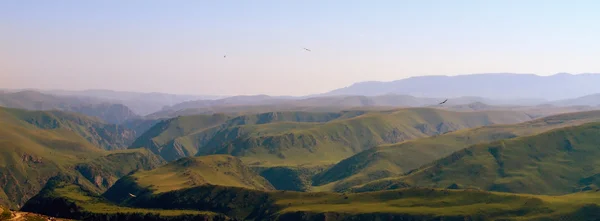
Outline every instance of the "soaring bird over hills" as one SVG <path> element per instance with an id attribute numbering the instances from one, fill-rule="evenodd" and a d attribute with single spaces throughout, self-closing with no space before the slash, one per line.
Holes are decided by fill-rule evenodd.
<path id="1" fill-rule="evenodd" d="M 438 104 L 440 105 L 446 103 L 448 99 L 447 99 L 442 102 Z"/>

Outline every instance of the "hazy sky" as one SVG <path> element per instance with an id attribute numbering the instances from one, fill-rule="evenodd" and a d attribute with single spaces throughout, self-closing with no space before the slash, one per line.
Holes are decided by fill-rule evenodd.
<path id="1" fill-rule="evenodd" d="M 243 94 L 298 95 L 324 92 L 360 81 L 390 81 L 418 75 L 449 75 L 498 72 L 532 73 L 546 75 L 562 72 L 576 73 L 600 71 L 600 1 L 504 0 L 415 0 L 363 1 L 341 0 L 250 0 L 228 1 L 224 0 L 166 1 L 133 0 L 129 1 L 48 1 L 8 0 L 0 2 L 0 88 L 85 89 L 107 89 L 132 91 L 230 95 Z M 303 51 L 303 47 L 310 48 L 312 52 Z"/>

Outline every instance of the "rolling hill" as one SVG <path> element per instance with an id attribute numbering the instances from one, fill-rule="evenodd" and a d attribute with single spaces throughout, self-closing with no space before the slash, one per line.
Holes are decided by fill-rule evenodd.
<path id="1" fill-rule="evenodd" d="M 254 114 L 237 116 L 233 115 L 220 114 L 206 115 L 184 116 L 160 121 L 141 136 L 131 145 L 132 148 L 145 147 L 152 150 L 167 160 L 171 161 L 182 157 L 193 156 L 198 152 L 199 147 L 207 144 L 220 131 L 228 128 L 243 125 L 267 124 L 275 122 L 324 122 L 342 117 L 348 117 L 355 116 L 363 112 L 322 113 L 294 112 L 272 112 L 270 113 Z M 274 131 L 280 128 L 273 128 Z"/>
<path id="2" fill-rule="evenodd" d="M 485 190 L 520 193 L 560 195 L 585 190 L 599 189 L 600 185 L 600 163 L 597 159 L 600 155 L 600 123 L 596 122 L 581 125 L 556 129 L 535 135 L 500 140 L 491 143 L 477 144 L 465 149 L 458 151 L 447 157 L 443 158 L 401 177 L 374 181 L 358 188 L 358 192 L 392 188 L 392 186 L 422 186 L 468 188 L 475 188 Z"/>
<path id="3" fill-rule="evenodd" d="M 193 157 L 183 158 L 149 171 L 140 171 L 124 177 L 115 184 L 115 188 L 111 188 L 104 194 L 108 199 L 117 200 L 121 200 L 130 197 L 127 192 L 137 192 L 140 188 L 157 194 L 171 191 L 199 186 L 210 185 L 214 185 L 229 186 L 268 191 L 274 189 L 272 185 L 262 177 L 241 162 L 238 158 L 227 155 L 211 155 L 209 156 Z"/>
<path id="4" fill-rule="evenodd" d="M 227 154 L 241 157 L 246 162 L 256 165 L 322 165 L 335 163 L 358 152 L 382 144 L 400 142 L 406 140 L 444 133 L 456 130 L 499 123 L 514 123 L 526 121 L 531 119 L 528 115 L 518 112 L 454 112 L 424 108 L 415 108 L 390 111 L 352 111 L 333 113 L 275 112 L 234 117 L 223 115 L 201 115 L 176 118 L 157 124 L 133 143 L 132 147 L 147 147 L 169 161 L 183 157 L 196 155 Z"/>
<path id="5" fill-rule="evenodd" d="M 105 123 L 98 118 L 90 117 L 80 114 L 58 111 L 29 111 L 20 109 L 4 108 L 0 107 L 0 123 L 14 124 L 30 128 L 47 129 L 62 129 L 70 131 L 79 135 L 92 144 L 101 148 L 109 150 L 120 149 L 124 149 L 133 142 L 136 136 L 135 131 L 126 128 L 118 125 Z"/>
<path id="6" fill-rule="evenodd" d="M 139 118 L 139 116 L 132 112 L 128 107 L 121 104 L 111 103 L 102 100 L 91 98 L 67 96 L 57 96 L 48 94 L 44 94 L 36 91 L 19 91 L 21 92 L 9 93 L 0 93 L 0 106 L 12 108 L 31 110 L 55 110 L 75 112 L 91 116 L 98 117 L 106 122 L 116 124 L 121 123 L 129 119 Z"/>
<path id="7" fill-rule="evenodd" d="M 592 94 L 575 98 L 567 99 L 551 102 L 550 104 L 565 106 L 583 105 L 594 106 L 600 106 L 600 93 L 595 93 L 597 94 Z"/>
<path id="8" fill-rule="evenodd" d="M 489 105 L 487 109 L 501 110 L 508 110 L 512 108 L 527 109 L 527 105 L 539 104 L 546 101 L 519 100 L 515 99 L 509 100 L 497 100 L 471 96 L 456 97 L 448 100 L 446 104 L 441 106 L 437 104 L 446 98 L 439 98 L 417 97 L 408 95 L 396 94 L 383 94 L 385 95 L 370 96 L 350 95 L 328 96 L 301 98 L 287 98 L 264 96 L 238 96 L 214 100 L 203 100 L 191 101 L 164 108 L 164 109 L 146 116 L 149 118 L 159 118 L 219 113 L 233 113 L 244 114 L 264 112 L 300 111 L 319 112 L 337 112 L 345 110 L 359 109 L 364 110 L 391 109 L 403 107 L 431 107 L 444 108 L 452 106 L 465 105 L 469 105 L 475 103 L 483 103 Z M 456 108 L 458 110 L 465 108 Z"/>
<path id="9" fill-rule="evenodd" d="M 146 115 L 160 110 L 165 107 L 188 101 L 203 99 L 217 99 L 221 97 L 217 96 L 205 96 L 169 94 L 152 92 L 153 93 L 132 92 L 124 91 L 102 90 L 89 90 L 77 91 L 55 90 L 50 90 L 46 91 L 41 91 L 44 93 L 62 96 L 68 96 L 84 98 L 90 98 L 99 99 L 108 102 L 122 104 L 132 109 L 137 115 Z"/>
<path id="10" fill-rule="evenodd" d="M 543 196 L 496 193 L 472 190 L 450 190 L 419 188 L 363 193 L 306 193 L 286 191 L 275 191 L 267 192 L 236 187 L 225 187 L 208 185 L 157 193 L 141 190 L 133 193 L 137 197 L 127 197 L 114 202 L 87 190 L 81 185 L 73 184 L 66 179 L 57 179 L 50 183 L 23 207 L 24 211 L 35 212 L 47 215 L 77 219 L 113 219 L 126 220 L 143 217 L 147 220 L 177 220 L 181 220 L 185 217 L 208 220 L 304 220 L 308 221 L 327 220 L 488 220 L 594 220 L 600 218 L 600 193 L 593 191 L 560 196 Z"/>
<path id="11" fill-rule="evenodd" d="M 0 175 L 0 205 L 6 205 L 14 208 L 24 203 L 31 197 L 37 193 L 50 178 L 58 174 L 69 174 L 79 177 L 80 182 L 85 184 L 98 191 L 104 190 L 114 183 L 118 178 L 138 169 L 151 169 L 163 163 L 163 161 L 146 149 L 131 150 L 105 151 L 93 143 L 102 144 L 111 143 L 93 132 L 98 130 L 88 130 L 90 126 L 102 125 L 90 118 L 71 113 L 59 112 L 28 111 L 15 109 L 0 108 Z"/>
<path id="12" fill-rule="evenodd" d="M 447 156 L 471 145 L 512 138 L 531 135 L 550 130 L 570 126 L 579 125 L 590 122 L 600 122 L 600 111 L 590 111 L 556 115 L 516 124 L 493 125 L 469 129 L 460 130 L 440 135 L 388 145 L 384 145 L 364 151 L 341 161 L 327 170 L 313 177 L 313 185 L 320 186 L 316 190 L 326 190 L 343 191 L 356 185 L 363 184 L 375 180 L 400 175 Z"/>
<path id="13" fill-rule="evenodd" d="M 475 95 L 492 99 L 515 99 L 522 98 L 526 95 L 530 98 L 552 100 L 568 99 L 596 93 L 600 93 L 600 91 L 594 82 L 600 82 L 600 74 L 570 74 L 562 73 L 549 76 L 542 76 L 531 74 L 494 73 L 496 74 L 475 74 L 451 76 L 426 76 L 412 77 L 400 80 L 388 82 L 378 82 L 374 81 L 366 82 L 360 82 L 344 88 L 337 89 L 319 96 L 352 95 L 374 96 L 392 93 L 410 95 L 421 97 L 449 97 L 447 98 Z M 510 90 L 507 90 L 506 85 L 511 85 Z"/>

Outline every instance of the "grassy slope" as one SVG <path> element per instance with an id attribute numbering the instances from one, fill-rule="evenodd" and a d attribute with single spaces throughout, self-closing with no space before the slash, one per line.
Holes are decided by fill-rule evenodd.
<path id="1" fill-rule="evenodd" d="M 132 148 L 145 147 L 162 156 L 166 160 L 171 161 L 183 157 L 196 155 L 198 151 L 199 147 L 206 145 L 220 130 L 241 125 L 245 125 L 266 124 L 274 122 L 290 121 L 297 122 L 322 122 L 349 115 L 353 116 L 360 113 L 319 113 L 297 112 L 270 112 L 272 113 L 254 114 L 237 116 L 233 115 L 218 114 L 208 115 L 183 116 L 162 121 L 152 127 L 135 141 L 131 146 Z"/>
<path id="2" fill-rule="evenodd" d="M 503 140 L 485 144 L 478 144 L 462 150 L 402 177 L 386 179 L 369 183 L 357 189 L 359 191 L 367 191 L 392 188 L 400 186 L 426 186 L 441 187 L 456 186 L 465 188 L 472 187 L 487 190 L 522 193 L 545 194 L 561 194 L 570 193 L 587 189 L 597 189 L 600 185 L 600 163 L 597 159 L 600 155 L 600 123 L 590 123 L 582 125 L 557 129 L 536 135 Z"/>
<path id="3" fill-rule="evenodd" d="M 269 166 L 322 165 L 336 163 L 361 151 L 383 144 L 395 143 L 407 140 L 439 134 L 461 129 L 499 123 L 512 123 L 525 121 L 530 119 L 526 114 L 514 112 L 454 112 L 425 108 L 411 108 L 380 112 L 370 112 L 356 117 L 331 121 L 326 123 L 306 125 L 298 123 L 298 128 L 294 129 L 281 130 L 271 133 L 259 133 L 254 127 L 262 128 L 267 127 L 280 126 L 281 124 L 244 127 L 239 128 L 243 133 L 238 132 L 238 137 L 227 142 L 210 143 L 199 154 L 219 153 L 240 156 L 248 163 Z"/>
<path id="4" fill-rule="evenodd" d="M 0 123 L 10 123 L 28 127 L 33 126 L 42 129 L 63 129 L 72 131 L 93 144 L 107 150 L 124 149 L 132 142 L 135 137 L 135 132 L 120 126 L 112 124 L 107 124 L 96 118 L 74 113 L 55 111 L 26 111 L 21 109 L 3 108 L 0 107 Z"/>
<path id="5" fill-rule="evenodd" d="M 322 220 L 358 220 L 388 220 L 392 218 L 406 220 L 464 220 L 468 218 L 482 220 L 554 220 L 559 219 L 582 220 L 600 216 L 600 193 L 593 191 L 561 196 L 541 196 L 498 193 L 468 190 L 408 189 L 352 194 L 332 193 L 309 193 L 280 191 L 268 192 L 231 187 L 203 186 L 156 194 L 149 193 L 117 202 L 110 203 L 99 197 L 86 193 L 77 185 L 61 184 L 42 192 L 28 203 L 23 210 L 56 216 L 58 211 L 65 211 L 62 216 L 79 216 L 74 218 L 83 218 L 83 214 L 114 213 L 118 210 L 148 212 L 153 211 L 178 215 L 204 211 L 208 214 L 224 214 L 230 217 L 246 220 Z M 52 205 L 51 211 L 45 205 Z M 115 206 L 119 203 L 126 207 Z"/>
<path id="6" fill-rule="evenodd" d="M 211 212 L 206 211 L 184 210 L 172 210 L 150 209 L 123 207 L 115 205 L 103 199 L 96 193 L 81 185 L 75 184 L 74 178 L 67 176 L 57 176 L 48 182 L 48 184 L 34 197 L 23 206 L 22 210 L 29 212 L 36 212 L 47 215 L 84 220 L 107 220 L 111 218 L 121 220 L 167 220 L 180 218 L 185 218 L 195 220 L 226 220 L 227 217 Z M 155 216 L 147 216 L 152 213 Z"/>
<path id="7" fill-rule="evenodd" d="M 211 155 L 209 156 L 193 157 L 180 159 L 158 168 L 150 171 L 142 171 L 131 175 L 140 187 L 150 189 L 156 193 L 167 192 L 173 190 L 209 184 L 216 185 L 241 187 L 262 190 L 272 190 L 274 189 L 269 182 L 244 165 L 239 159 L 232 156 L 224 155 Z"/>
<path id="8" fill-rule="evenodd" d="M 408 141 L 396 144 L 382 146 L 364 151 L 344 160 L 313 178 L 314 184 L 320 187 L 314 187 L 315 190 L 326 191 L 330 190 L 341 191 L 356 185 L 387 177 L 400 175 L 453 153 L 474 144 L 534 134 L 562 127 L 600 121 L 600 111 L 589 111 L 551 116 L 522 123 L 509 125 L 494 125 L 457 131 L 441 135 Z"/>
<path id="9" fill-rule="evenodd" d="M 86 140 L 75 130 L 85 128 L 75 123 L 87 121 L 77 121 L 81 116 L 55 112 L 44 114 L 44 112 L 32 112 L 13 109 L 0 109 L 0 171 L 0 204 L 15 207 L 22 204 L 28 199 L 39 191 L 48 179 L 60 173 L 78 174 L 92 186 L 96 184 L 95 189 L 102 190 L 109 186 L 121 176 L 135 169 L 152 169 L 163 162 L 146 150 L 104 151 Z M 108 160 L 112 164 L 105 164 Z M 115 154 L 121 156 L 115 158 Z"/>
<path id="10" fill-rule="evenodd" d="M 382 144 L 391 143 L 448 132 L 449 131 L 498 123 L 513 123 L 531 120 L 526 114 L 518 112 L 475 112 L 463 113 L 424 108 L 414 108 L 389 111 L 375 111 L 371 112 L 357 111 L 334 113 L 274 112 L 255 115 L 244 115 L 229 119 L 223 117 L 211 124 L 205 124 L 205 118 L 214 119 L 214 117 L 203 115 L 176 118 L 156 125 L 136 141 L 132 147 L 149 147 L 169 161 L 189 155 L 228 154 L 239 156 L 245 161 L 253 164 L 265 166 L 291 166 L 307 164 L 320 165 L 335 163 L 360 151 Z"/>

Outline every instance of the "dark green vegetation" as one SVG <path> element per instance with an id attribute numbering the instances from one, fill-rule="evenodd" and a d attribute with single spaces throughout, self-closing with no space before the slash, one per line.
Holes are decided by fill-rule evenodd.
<path id="1" fill-rule="evenodd" d="M 48 179 L 61 173 L 68 174 L 79 178 L 80 182 L 100 193 L 122 176 L 138 169 L 152 169 L 164 162 L 149 151 L 143 149 L 131 150 L 105 151 L 98 146 L 117 150 L 123 142 L 125 132 L 114 125 L 107 125 L 96 119 L 75 114 L 55 111 L 48 112 L 40 111 L 27 111 L 15 109 L 0 108 L 0 182 L 0 205 L 6 205 L 14 208 L 24 203 L 41 189 Z"/>
<path id="2" fill-rule="evenodd" d="M 500 123 L 517 123 L 532 119 L 527 114 L 520 112 L 500 111 L 478 112 L 455 112 L 426 108 L 413 108 L 388 111 L 350 111 L 331 113 L 293 112 L 274 112 L 239 116 L 235 117 L 222 114 L 208 115 L 183 116 L 158 123 L 134 142 L 131 147 L 146 147 L 169 161 L 183 157 L 196 155 L 227 154 L 241 157 L 247 163 L 254 165 L 275 166 L 326 165 L 335 163 L 356 153 L 379 145 L 400 142 L 406 140 L 440 134 L 456 130 Z"/>
<path id="3" fill-rule="evenodd" d="M 401 177 L 374 181 L 356 189 L 358 191 L 369 191 L 401 187 L 418 186 L 475 188 L 485 190 L 518 193 L 557 195 L 571 193 L 586 190 L 597 190 L 600 185 L 600 135 L 600 123 L 590 123 L 582 125 L 557 129 L 535 135 L 502 140 L 489 143 L 477 144 L 465 149 L 456 152 L 451 155 Z"/>
<path id="4" fill-rule="evenodd" d="M 441 220 L 549 220 L 553 219 L 592 220 L 600 218 L 599 192 L 586 192 L 556 197 L 494 193 L 470 190 L 410 189 L 353 194 L 331 193 L 308 193 L 279 191 L 266 192 L 235 187 L 227 187 L 207 185 L 160 193 L 153 193 L 136 186 L 114 186 L 104 195 L 109 195 L 117 188 L 121 188 L 120 192 L 137 192 L 136 197 L 104 198 L 65 178 L 51 182 L 36 196 L 23 207 L 24 211 L 77 219 L 88 219 L 92 217 L 118 217 L 117 210 L 121 215 L 120 220 L 127 220 L 124 216 L 131 213 L 146 214 L 156 214 L 165 217 L 202 216 L 210 220 L 223 220 L 229 218 L 241 220 L 324 220 L 324 216 L 329 220 Z"/>
<path id="5" fill-rule="evenodd" d="M 577 125 L 589 122 L 600 122 L 600 111 L 590 111 L 556 115 L 517 124 L 494 125 L 470 129 L 459 130 L 441 135 L 408 141 L 390 145 L 385 145 L 366 150 L 342 161 L 322 173 L 313 177 L 314 185 L 319 186 L 316 190 L 326 190 L 343 191 L 351 187 L 379 179 L 400 175 L 447 156 L 470 145 L 534 134 L 562 127 Z"/>
<path id="6" fill-rule="evenodd" d="M 21 211 L 32 212 L 53 216 L 81 220 L 108 220 L 112 219 L 117 220 L 216 220 L 230 220 L 227 217 L 210 212 L 206 212 L 190 210 L 170 210 L 148 209 L 121 207 L 113 204 L 101 198 L 99 194 L 84 185 L 79 184 L 77 179 L 67 175 L 60 175 L 52 178 L 40 192 L 23 206 Z"/>
<path id="7" fill-rule="evenodd" d="M 139 116 L 132 112 L 128 107 L 121 104 L 108 103 L 99 99 L 68 96 L 56 96 L 33 91 L 20 91 L 22 92 L 10 93 L 0 93 L 0 106 L 11 108 L 16 108 L 30 110 L 55 110 L 75 112 L 91 116 L 97 117 L 107 122 L 116 124 L 121 123 L 129 119 L 139 118 Z"/>

